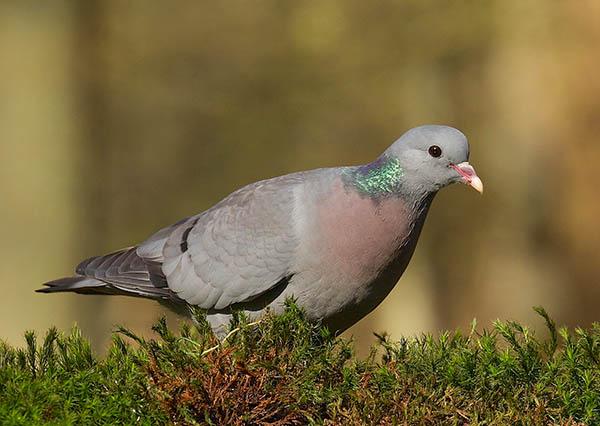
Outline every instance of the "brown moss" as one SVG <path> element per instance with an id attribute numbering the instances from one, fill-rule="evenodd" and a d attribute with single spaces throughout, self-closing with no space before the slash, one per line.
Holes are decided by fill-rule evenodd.
<path id="1" fill-rule="evenodd" d="M 188 365 L 173 373 L 168 373 L 157 367 L 156 362 L 150 362 L 149 367 L 150 377 L 157 391 L 158 398 L 174 423 L 187 423 L 189 414 L 197 421 L 202 418 L 208 423 L 223 425 L 299 425 L 307 423 L 306 409 L 299 405 L 290 389 L 290 376 L 262 366 L 275 358 L 277 351 L 272 351 L 267 359 L 257 360 L 254 356 L 247 362 L 242 362 L 234 356 L 232 349 L 209 353 L 200 366 Z"/>

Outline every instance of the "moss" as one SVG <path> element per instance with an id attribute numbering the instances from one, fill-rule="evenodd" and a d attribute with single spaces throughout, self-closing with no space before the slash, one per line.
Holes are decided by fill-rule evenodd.
<path id="1" fill-rule="evenodd" d="M 367 360 L 354 358 L 352 342 L 332 336 L 327 330 L 306 321 L 302 311 L 291 302 L 283 316 L 268 316 L 258 324 L 248 324 L 242 315 L 231 326 L 238 329 L 221 345 L 214 337 L 199 313 L 197 326 L 183 325 L 175 334 L 162 319 L 154 327 L 157 337 L 147 341 L 124 329 L 116 333 L 107 355 L 100 360 L 91 353 L 89 342 L 75 329 L 66 336 L 52 328 L 40 344 L 32 333 L 26 333 L 26 350 L 14 349 L 4 344 L 0 346 L 0 419 L 2 424 L 163 424 L 351 424 L 600 424 L 600 326 L 594 325 L 591 329 L 559 330 L 543 310 L 537 309 L 548 327 L 549 337 L 542 339 L 515 322 L 496 322 L 489 331 L 464 333 L 444 333 L 437 337 L 427 335 L 392 343 L 382 335 Z"/>

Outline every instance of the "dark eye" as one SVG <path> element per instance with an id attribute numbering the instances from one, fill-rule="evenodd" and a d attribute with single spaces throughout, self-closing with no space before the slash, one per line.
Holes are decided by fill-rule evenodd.
<path id="1" fill-rule="evenodd" d="M 441 156 L 442 154 L 442 149 L 438 146 L 434 145 L 429 148 L 429 151 L 428 151 L 431 156 L 437 158 Z"/>

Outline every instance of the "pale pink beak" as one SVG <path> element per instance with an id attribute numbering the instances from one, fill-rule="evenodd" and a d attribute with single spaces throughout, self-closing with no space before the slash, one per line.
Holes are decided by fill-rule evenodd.
<path id="1" fill-rule="evenodd" d="M 483 184 L 481 180 L 477 175 L 476 171 L 468 162 L 464 162 L 457 165 L 451 164 L 449 165 L 456 171 L 460 174 L 462 178 L 462 182 L 469 185 L 480 193 L 483 193 Z"/>

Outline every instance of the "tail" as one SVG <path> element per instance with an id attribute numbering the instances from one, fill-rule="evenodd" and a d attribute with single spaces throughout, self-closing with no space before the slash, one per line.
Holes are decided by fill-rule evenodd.
<path id="1" fill-rule="evenodd" d="M 82 276 L 73 276 L 59 279 L 44 283 L 44 287 L 36 290 L 36 292 L 42 293 L 73 292 L 81 294 L 113 294 L 111 293 L 107 293 L 107 288 L 105 283 L 96 279 Z"/>
<path id="2" fill-rule="evenodd" d="M 83 294 L 119 295 L 148 298 L 161 301 L 180 303 L 185 303 L 167 285 L 166 280 L 161 270 L 160 264 L 155 261 L 146 261 L 137 254 L 135 246 L 103 256 L 94 257 L 86 260 L 77 267 L 75 276 L 58 279 L 43 284 L 44 287 L 35 292 L 44 293 L 72 292 Z"/>

